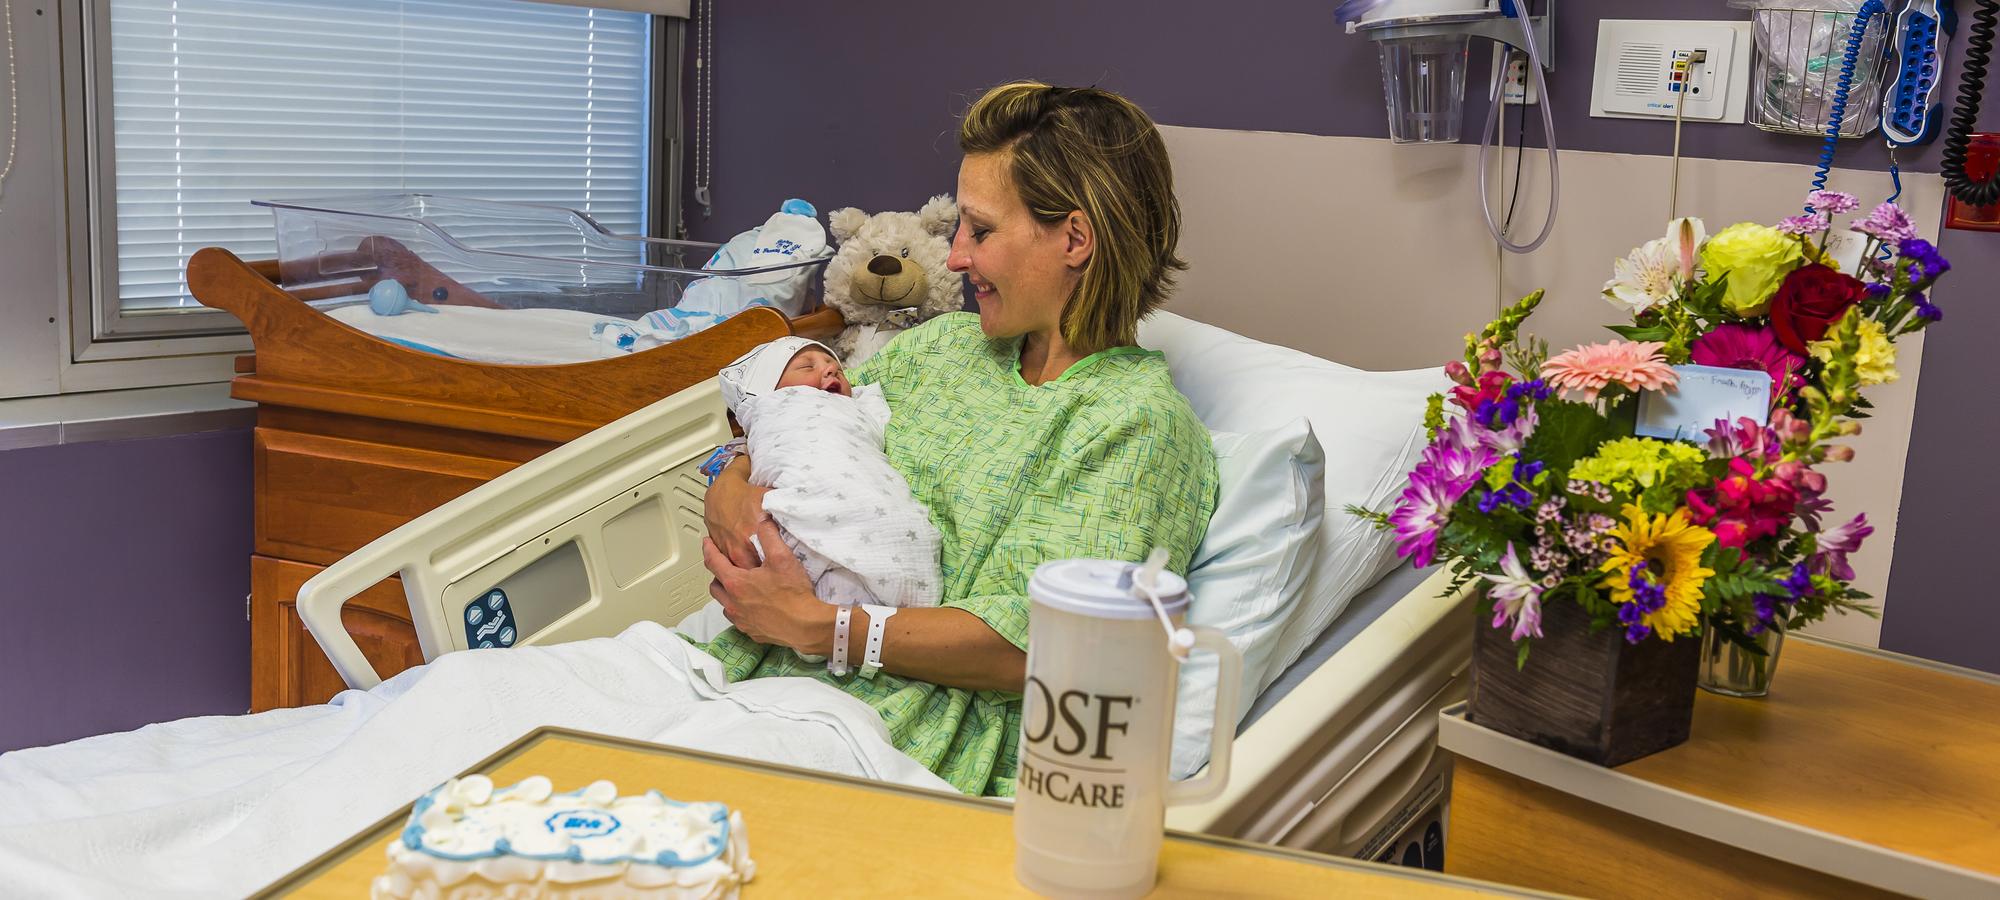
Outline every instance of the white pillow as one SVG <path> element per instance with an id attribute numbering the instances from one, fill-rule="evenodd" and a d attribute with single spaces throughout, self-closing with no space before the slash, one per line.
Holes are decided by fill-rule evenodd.
<path id="1" fill-rule="evenodd" d="M 1266 657 L 1262 671 L 1253 673 L 1246 667 L 1245 682 L 1258 694 L 1291 665 L 1357 594 L 1396 565 L 1392 536 L 1344 512 L 1349 503 L 1383 511 L 1391 507 L 1426 443 L 1421 421 L 1427 396 L 1449 386 L 1441 368 L 1391 372 L 1364 372 L 1167 313 L 1156 313 L 1140 323 L 1139 344 L 1164 353 L 1175 385 L 1188 398 L 1198 418 L 1212 430 L 1247 433 L 1279 427 L 1299 416 L 1309 420 L 1325 457 L 1324 524 L 1318 535 L 1319 550 L 1308 571 L 1304 593 Z"/>
<path id="2" fill-rule="evenodd" d="M 1211 626 L 1223 631 L 1244 658 L 1245 677 L 1234 718 L 1224 725 L 1232 735 L 1258 693 L 1253 673 L 1263 673 L 1305 586 L 1309 568 L 1320 549 L 1316 539 L 1324 513 L 1324 456 L 1307 420 L 1298 417 L 1273 429 L 1247 434 L 1220 432 L 1212 434 L 1219 474 L 1219 498 L 1203 541 L 1196 550 L 1188 579 L 1191 598 L 1187 624 Z M 1173 778 L 1192 775 L 1208 761 L 1218 669 L 1214 655 L 1199 651 L 1182 666 L 1173 747 Z"/>

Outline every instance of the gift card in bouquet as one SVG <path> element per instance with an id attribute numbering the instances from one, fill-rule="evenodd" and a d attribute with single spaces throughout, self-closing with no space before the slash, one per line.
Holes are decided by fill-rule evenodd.
<path id="1" fill-rule="evenodd" d="M 1697 365 L 1673 366 L 1678 376 L 1677 387 L 1664 391 L 1647 391 L 1640 394 L 1635 435 L 1700 442 L 1706 440 L 1706 432 L 1718 420 L 1731 421 L 1746 416 L 1761 424 L 1767 424 L 1772 378 L 1764 371 Z"/>

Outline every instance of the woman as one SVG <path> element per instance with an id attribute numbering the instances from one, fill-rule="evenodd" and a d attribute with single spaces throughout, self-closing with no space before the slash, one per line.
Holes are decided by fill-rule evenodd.
<path id="1" fill-rule="evenodd" d="M 1172 384 L 1161 355 L 1135 346 L 1138 320 L 1161 305 L 1182 262 L 1174 255 L 1180 220 L 1163 140 L 1143 110 L 1111 92 L 1021 82 L 993 88 L 970 108 L 960 128 L 959 223 L 949 263 L 973 285 L 978 314 L 952 313 L 903 334 L 853 373 L 854 382 L 881 384 L 894 414 L 887 433 L 888 454 L 942 532 L 943 605 L 903 611 L 887 622 L 880 675 L 836 677 L 798 655 L 827 656 L 833 644 L 835 609 L 813 597 L 809 580 L 762 512 L 763 490 L 749 485 L 747 460 L 734 462 L 709 488 L 705 561 L 715 578 L 711 591 L 734 626 L 705 647 L 726 664 L 731 679 L 792 675 L 816 677 L 868 703 L 882 715 L 895 745 L 967 794 L 1013 794 L 1029 610 L 1026 586 L 1034 567 L 1047 560 L 1083 557 L 1139 560 L 1156 546 L 1169 550 L 1171 568 L 1184 573 L 1214 507 L 1217 475 L 1208 435 Z M 861 660 L 868 613 L 854 611 L 848 658 Z M 756 567 L 751 534 L 771 555 Z"/>

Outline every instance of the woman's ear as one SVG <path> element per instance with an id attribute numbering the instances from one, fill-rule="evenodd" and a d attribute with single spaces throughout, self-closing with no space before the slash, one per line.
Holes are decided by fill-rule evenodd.
<path id="1" fill-rule="evenodd" d="M 1087 263 L 1094 251 L 1094 229 L 1086 213 L 1079 210 L 1072 210 L 1061 224 L 1064 243 L 1064 259 L 1066 264 L 1073 268 L 1080 268 Z"/>

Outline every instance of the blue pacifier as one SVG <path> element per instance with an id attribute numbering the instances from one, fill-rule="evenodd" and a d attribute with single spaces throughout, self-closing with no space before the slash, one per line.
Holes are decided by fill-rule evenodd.
<path id="1" fill-rule="evenodd" d="M 375 314 L 383 316 L 394 316 L 410 311 L 437 313 L 436 309 L 411 298 L 406 289 L 399 281 L 392 279 L 383 279 L 372 286 L 368 294 L 369 307 Z"/>

